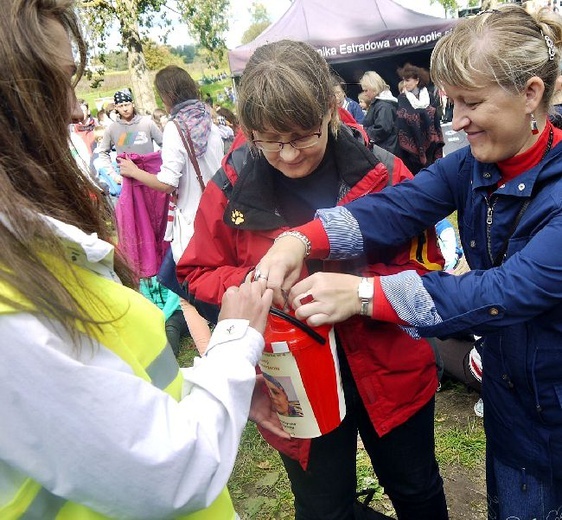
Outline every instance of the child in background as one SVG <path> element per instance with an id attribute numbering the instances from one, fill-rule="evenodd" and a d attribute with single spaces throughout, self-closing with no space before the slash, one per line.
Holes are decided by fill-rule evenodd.
<path id="1" fill-rule="evenodd" d="M 367 95 L 363 92 L 362 92 L 358 94 L 358 101 L 360 106 L 364 113 L 365 115 L 370 105 L 370 101 Z"/>
<path id="2" fill-rule="evenodd" d="M 158 108 L 153 111 L 152 118 L 153 120 L 162 132 L 168 120 L 168 113 L 164 110 L 160 108 Z"/>

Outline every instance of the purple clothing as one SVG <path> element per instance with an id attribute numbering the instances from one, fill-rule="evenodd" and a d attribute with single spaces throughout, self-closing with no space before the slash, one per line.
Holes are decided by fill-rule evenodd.
<path id="1" fill-rule="evenodd" d="M 119 243 L 119 248 L 129 261 L 129 265 L 139 277 L 150 277 L 156 275 L 162 262 L 166 250 L 169 244 L 163 241 L 167 220 L 169 197 L 166 193 L 155 190 L 132 178 L 123 177 L 121 193 L 116 206 L 116 218 Z M 159 172 L 162 163 L 160 151 L 141 155 L 132 153 L 127 155 L 137 166 L 148 173 L 155 174 Z"/>

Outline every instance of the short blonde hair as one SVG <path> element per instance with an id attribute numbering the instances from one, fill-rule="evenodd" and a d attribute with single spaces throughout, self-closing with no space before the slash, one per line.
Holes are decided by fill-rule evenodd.
<path id="1" fill-rule="evenodd" d="M 368 71 L 363 74 L 360 80 L 360 84 L 363 89 L 368 89 L 372 90 L 376 94 L 374 95 L 378 95 L 385 90 L 389 90 L 389 86 L 383 79 L 379 74 L 374 71 Z"/>
<path id="2" fill-rule="evenodd" d="M 336 134 L 340 124 L 332 84 L 331 71 L 325 59 L 312 47 L 304 42 L 282 40 L 257 48 L 247 64 L 238 89 L 238 99 L 237 110 L 241 126 L 246 136 L 251 141 L 253 131 L 263 132 L 272 129 L 280 133 L 293 131 L 295 127 L 306 129 L 317 127 L 328 112 L 332 110 L 330 125 L 331 133 Z"/>
<path id="3" fill-rule="evenodd" d="M 544 108 L 548 108 L 554 92 L 555 83 L 559 74 L 560 48 L 562 41 L 562 19 L 544 8 L 535 14 L 529 14 L 522 6 L 506 5 L 482 13 L 476 16 L 461 20 L 451 33 L 447 34 L 438 41 L 431 56 L 431 74 L 435 84 L 441 86 L 445 84 L 470 89 L 481 88 L 495 84 L 514 94 L 522 91 L 530 78 L 536 76 L 544 80 L 545 90 L 542 101 Z M 549 56 L 554 52 L 553 59 Z"/>
<path id="4" fill-rule="evenodd" d="M 361 101 L 363 101 L 368 107 L 371 103 L 371 101 L 370 99 L 364 92 L 360 92 L 358 95 L 358 100 Z"/>

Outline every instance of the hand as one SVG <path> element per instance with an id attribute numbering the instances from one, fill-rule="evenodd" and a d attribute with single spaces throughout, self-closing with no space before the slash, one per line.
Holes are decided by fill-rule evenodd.
<path id="1" fill-rule="evenodd" d="M 360 314 L 361 304 L 357 293 L 361 277 L 347 274 L 318 272 L 297 283 L 290 291 L 289 298 L 292 306 L 296 311 L 296 317 L 307 322 L 310 326 L 316 326 L 341 322 L 354 315 Z"/>
<path id="2" fill-rule="evenodd" d="M 264 281 L 268 288 L 273 289 L 274 293 L 273 299 L 274 303 L 281 307 L 285 306 L 286 300 L 286 295 L 294 283 L 300 278 L 305 256 L 305 247 L 300 239 L 290 236 L 284 236 L 276 241 L 256 267 L 255 271 L 260 274 L 259 280 Z"/>
<path id="3" fill-rule="evenodd" d="M 244 319 L 249 320 L 251 327 L 263 334 L 271 305 L 273 293 L 271 289 L 267 289 L 264 285 L 257 282 L 244 282 L 240 287 L 232 286 L 227 289 L 223 296 L 221 306 L 221 310 L 218 317 L 219 321 L 225 319 Z"/>
<path id="4" fill-rule="evenodd" d="M 121 175 L 127 177 L 136 178 L 136 173 L 139 169 L 135 163 L 131 160 L 127 158 L 123 157 L 118 157 L 117 160 L 119 167 Z"/>
<path id="5" fill-rule="evenodd" d="M 288 439 L 292 438 L 289 434 L 283 430 L 281 423 L 269 395 L 263 375 L 257 374 L 256 383 L 254 389 L 250 408 L 249 419 L 264 429 L 268 430 L 276 435 Z"/>

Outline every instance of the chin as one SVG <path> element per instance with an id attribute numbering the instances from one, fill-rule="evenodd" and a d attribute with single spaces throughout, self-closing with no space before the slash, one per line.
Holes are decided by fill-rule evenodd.
<path id="1" fill-rule="evenodd" d="M 494 157 L 494 154 L 491 154 L 489 151 L 481 149 L 471 147 L 471 152 L 475 159 L 483 163 L 493 163 L 497 161 L 497 157 Z"/>
<path id="2" fill-rule="evenodd" d="M 283 174 L 285 176 L 292 179 L 296 179 L 303 178 L 311 174 L 312 173 L 310 169 L 308 168 L 304 168 L 300 168 L 280 170 Z"/>

